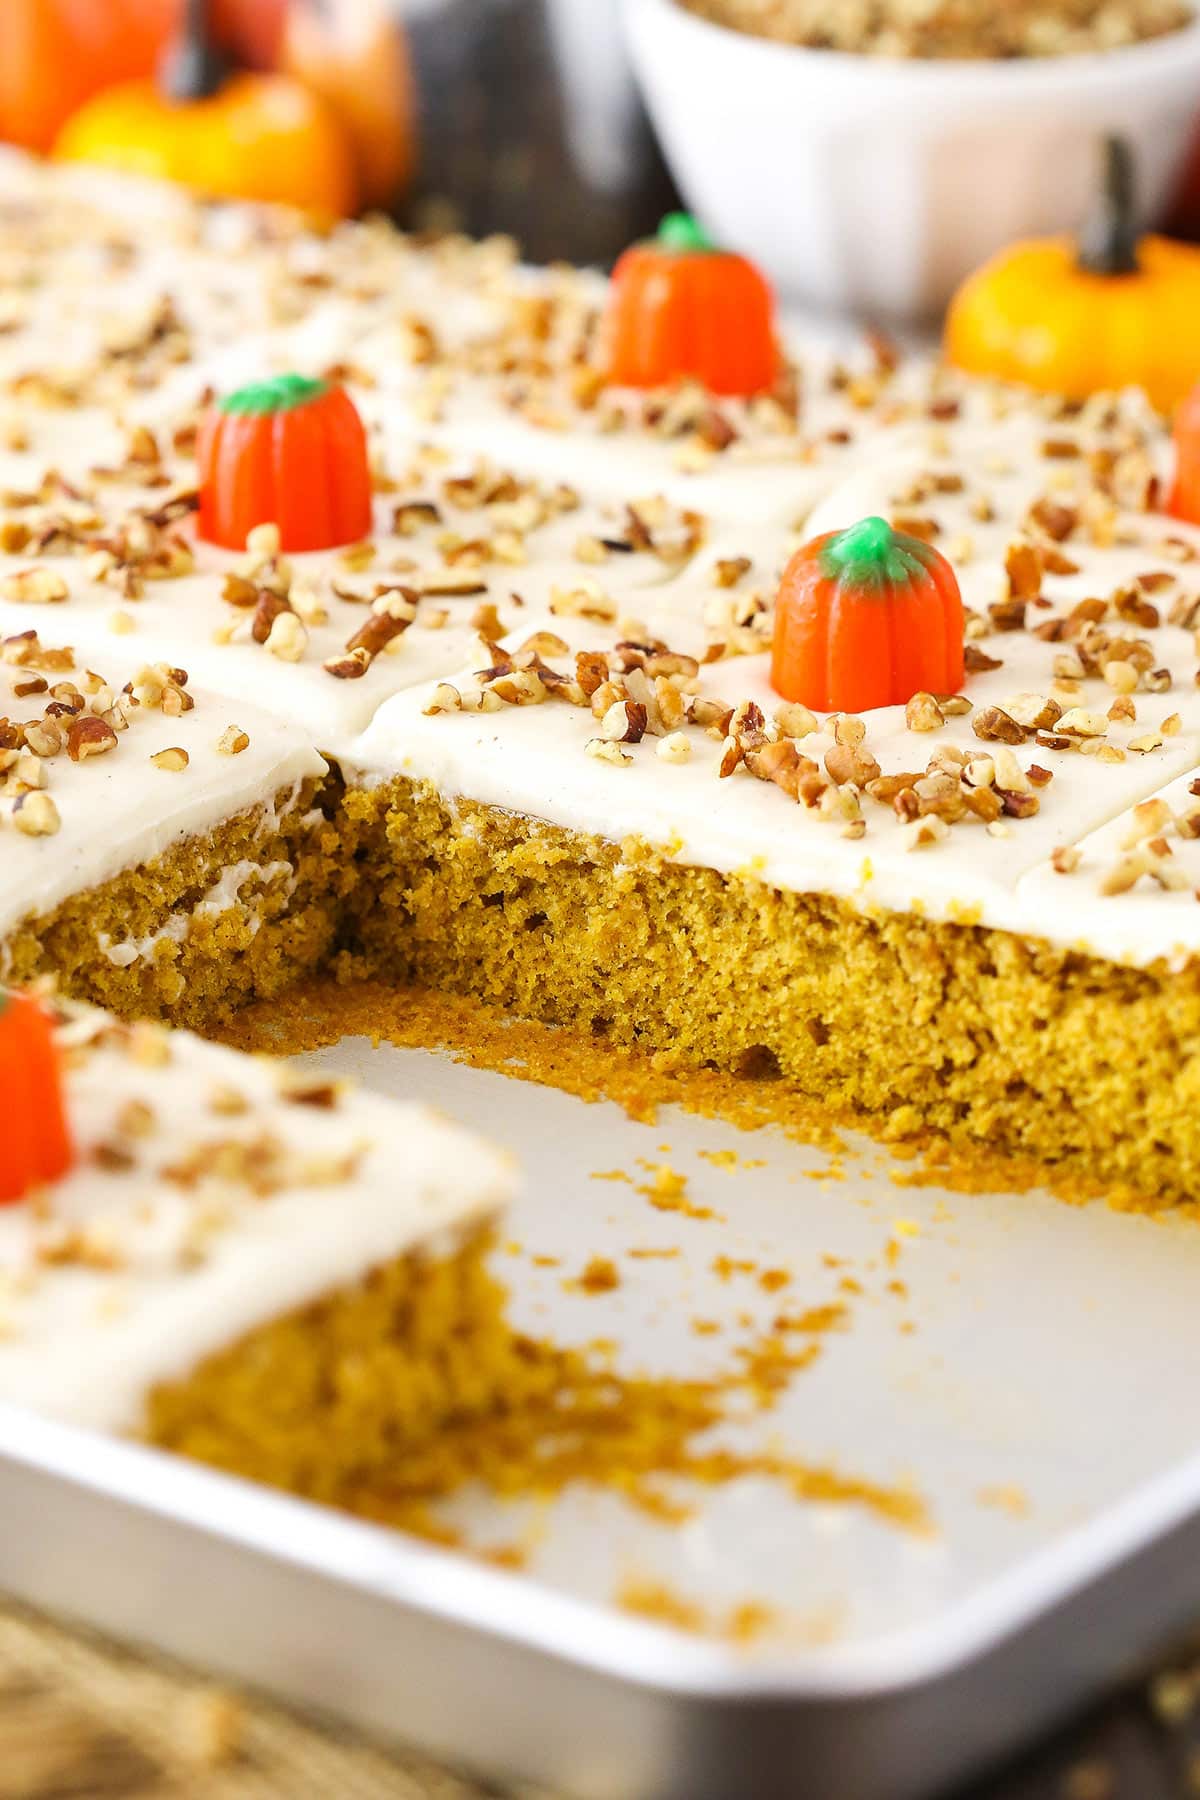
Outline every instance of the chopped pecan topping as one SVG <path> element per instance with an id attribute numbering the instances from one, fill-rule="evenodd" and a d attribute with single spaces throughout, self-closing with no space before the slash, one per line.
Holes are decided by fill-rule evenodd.
<path id="1" fill-rule="evenodd" d="M 117 733 L 110 724 L 103 719 L 91 714 L 84 714 L 72 719 L 67 728 L 66 743 L 68 756 L 72 761 L 80 762 L 94 756 L 106 753 L 116 747 L 118 740 Z"/>

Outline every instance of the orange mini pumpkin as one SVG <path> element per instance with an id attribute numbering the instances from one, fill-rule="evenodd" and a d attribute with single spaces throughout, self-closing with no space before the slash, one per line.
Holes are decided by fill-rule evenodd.
<path id="1" fill-rule="evenodd" d="M 614 270 L 605 328 L 608 378 L 617 385 L 651 389 L 692 377 L 718 395 L 750 395 L 771 388 L 779 372 L 780 362 L 773 324 L 774 303 L 770 286 L 753 263 L 739 255 L 717 249 L 690 215 L 675 213 L 664 218 L 656 238 L 630 247 L 620 258 Z"/>
<path id="2" fill-rule="evenodd" d="M 417 108 L 415 84 L 404 27 L 386 0 L 341 0 L 333 7 L 324 0 L 295 0 L 288 6 L 281 53 L 283 70 L 320 96 L 336 117 L 350 145 L 355 161 L 360 202 L 366 206 L 389 206 L 412 177 L 417 155 Z"/>
<path id="3" fill-rule="evenodd" d="M 239 389 L 208 410 L 201 423 L 197 443 L 200 496 L 198 527 L 201 537 L 230 549 L 244 549 L 249 532 L 258 524 L 273 523 L 279 527 L 282 549 L 289 552 L 318 550 L 356 541 L 369 534 L 372 522 L 371 489 L 366 434 L 356 407 L 342 388 L 295 374 L 286 374 Z"/>
<path id="4" fill-rule="evenodd" d="M 0 137 L 41 153 L 49 150 L 66 118 L 101 88 L 149 74 L 170 35 L 179 0 L 0 0 Z"/>
<path id="5" fill-rule="evenodd" d="M 0 1132 L 0 1203 L 15 1203 L 40 1186 L 59 1179 L 69 1171 L 74 1159 L 63 1096 L 60 1061 L 49 1016 L 33 996 L 0 990 L 0 1096 L 5 1124 Z"/>
<path id="6" fill-rule="evenodd" d="M 967 279 L 951 301 L 945 328 L 946 359 L 965 371 L 1082 399 L 1099 390 L 1141 385 L 1157 408 L 1170 411 L 1200 376 L 1200 349 L 1194 323 L 1200 307 L 1200 248 L 1155 235 L 1136 235 L 1133 162 L 1128 146 L 1118 138 L 1107 141 L 1104 186 L 1097 217 L 1079 242 L 1067 237 L 1034 238 L 1001 251 Z"/>
<path id="7" fill-rule="evenodd" d="M 772 683 L 781 696 L 821 711 L 854 711 L 905 703 L 917 693 L 953 694 L 963 681 L 963 608 L 957 580 L 949 563 L 929 543 L 893 529 L 884 519 L 872 516 L 843 531 L 825 533 L 803 546 L 787 565 L 778 593 L 772 663 Z"/>

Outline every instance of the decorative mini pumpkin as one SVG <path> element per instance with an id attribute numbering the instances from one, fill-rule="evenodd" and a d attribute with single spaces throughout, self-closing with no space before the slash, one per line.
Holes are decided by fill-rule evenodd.
<path id="1" fill-rule="evenodd" d="M 772 662 L 772 684 L 783 697 L 821 711 L 857 711 L 906 702 L 921 691 L 945 695 L 959 690 L 963 679 L 963 606 L 951 564 L 926 542 L 895 530 L 883 518 L 871 516 L 845 530 L 823 534 L 800 548 L 787 566 L 778 592 Z"/>
<path id="2" fill-rule="evenodd" d="M 281 50 L 281 68 L 324 99 L 345 132 L 354 155 L 360 201 L 364 206 L 387 206 L 396 199 L 412 175 L 416 160 L 416 97 L 406 35 L 390 0 L 339 0 L 331 7 L 326 0 L 290 0 Z"/>
<path id="3" fill-rule="evenodd" d="M 1140 384 L 1158 409 L 1171 410 L 1200 376 L 1200 340 L 1194 323 L 1200 314 L 1200 249 L 1156 236 L 1136 237 L 1133 219 L 1133 166 L 1128 145 L 1116 138 L 1107 140 L 1103 202 L 1092 228 L 1078 243 L 1067 237 L 1028 240 L 999 253 L 966 281 L 952 301 L 946 320 L 945 349 L 948 360 L 962 369 L 1081 399 L 1096 391 Z"/>
<path id="4" fill-rule="evenodd" d="M 717 395 L 750 395 L 771 388 L 779 372 L 779 356 L 773 328 L 773 296 L 766 280 L 747 258 L 717 249 L 691 216 L 676 212 L 663 219 L 656 238 L 628 248 L 615 266 L 606 326 L 608 377 L 614 384 L 651 389 L 692 377 Z"/>
<path id="5" fill-rule="evenodd" d="M 31 995 L 0 990 L 0 1093 L 4 1122 L 0 1135 L 0 1204 L 18 1202 L 39 1186 L 61 1179 L 71 1167 L 74 1159 L 63 1099 L 60 1061 L 48 1015 Z"/>
<path id="6" fill-rule="evenodd" d="M 353 157 L 346 135 L 323 100 L 299 82 L 282 75 L 228 74 L 214 46 L 204 0 L 189 0 L 185 30 L 167 64 L 165 82 L 132 81 L 101 91 L 67 121 L 53 148 L 61 159 L 98 163 L 125 172 L 180 182 L 208 195 L 293 205 L 325 221 L 353 211 L 356 201 Z"/>
<path id="7" fill-rule="evenodd" d="M 40 152 L 48 151 L 65 119 L 101 88 L 151 73 L 172 28 L 179 0 L 2 0 L 0 7 L 0 138 Z"/>
<path id="8" fill-rule="evenodd" d="M 198 526 L 201 537 L 230 549 L 244 549 L 249 532 L 260 523 L 278 524 L 282 548 L 289 552 L 325 549 L 362 539 L 372 529 L 371 486 L 365 430 L 355 407 L 343 388 L 292 373 L 247 386 L 225 397 L 203 417 L 197 442 L 200 495 Z"/>

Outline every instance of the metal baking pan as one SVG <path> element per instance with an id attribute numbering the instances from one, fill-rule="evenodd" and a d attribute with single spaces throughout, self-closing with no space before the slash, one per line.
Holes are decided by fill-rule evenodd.
<path id="1" fill-rule="evenodd" d="M 836 1160 L 765 1130 L 750 1134 L 674 1112 L 639 1126 L 618 1111 L 420 1054 L 346 1042 L 314 1063 L 435 1100 L 523 1154 L 529 1179 L 498 1254 L 520 1323 L 561 1343 L 613 1339 L 620 1365 L 682 1375 L 717 1370 L 782 1304 L 751 1270 L 785 1268 L 789 1309 L 845 1304 L 844 1322 L 774 1408 L 731 1428 L 743 1445 L 756 1443 L 869 1482 L 908 1481 L 927 1506 L 933 1529 L 915 1534 L 858 1505 L 802 1502 L 783 1483 L 755 1475 L 697 1493 L 687 1522 L 668 1525 L 606 1491 L 571 1490 L 550 1506 L 465 1493 L 447 1513 L 474 1544 L 528 1541 L 527 1569 L 513 1573 L 128 1445 L 0 1411 L 0 1587 L 32 1602 L 496 1776 L 529 1778 L 580 1800 L 711 1800 L 781 1795 L 866 1800 L 933 1794 L 1013 1751 L 1173 1641 L 1200 1618 L 1200 1399 L 1192 1371 L 1200 1345 L 1200 1233 L 1193 1224 L 1068 1207 L 1040 1196 L 962 1196 L 895 1185 L 887 1158 L 866 1146 Z M 748 1600 L 769 1609 L 769 1626 L 747 1644 L 665 1628 L 615 1604 L 631 1576 L 660 1583 L 715 1621 Z M 640 1192 L 641 1164 L 666 1161 L 689 1178 L 689 1196 L 719 1218 L 657 1212 Z M 597 1254 L 617 1263 L 619 1286 L 593 1294 L 571 1279 Z M 633 1259 L 631 1248 L 678 1246 L 679 1256 Z M 738 1273 L 713 1269 L 720 1255 L 751 1266 Z"/>

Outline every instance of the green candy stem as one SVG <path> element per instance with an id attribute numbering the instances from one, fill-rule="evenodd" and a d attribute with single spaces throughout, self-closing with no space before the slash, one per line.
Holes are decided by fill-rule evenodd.
<path id="1" fill-rule="evenodd" d="M 224 397 L 218 404 L 222 413 L 243 415 L 261 415 L 291 410 L 316 398 L 327 391 L 329 383 L 294 373 L 285 373 L 262 381 L 249 384 Z"/>
<path id="2" fill-rule="evenodd" d="M 660 248 L 679 253 L 711 252 L 716 249 L 715 244 L 695 218 L 690 214 L 680 210 L 666 215 L 659 225 L 656 241 Z"/>
<path id="3" fill-rule="evenodd" d="M 826 578 L 850 581 L 858 585 L 875 587 L 906 582 L 925 569 L 924 545 L 920 541 L 898 532 L 881 516 L 869 516 L 833 536 L 820 553 L 822 571 Z"/>

